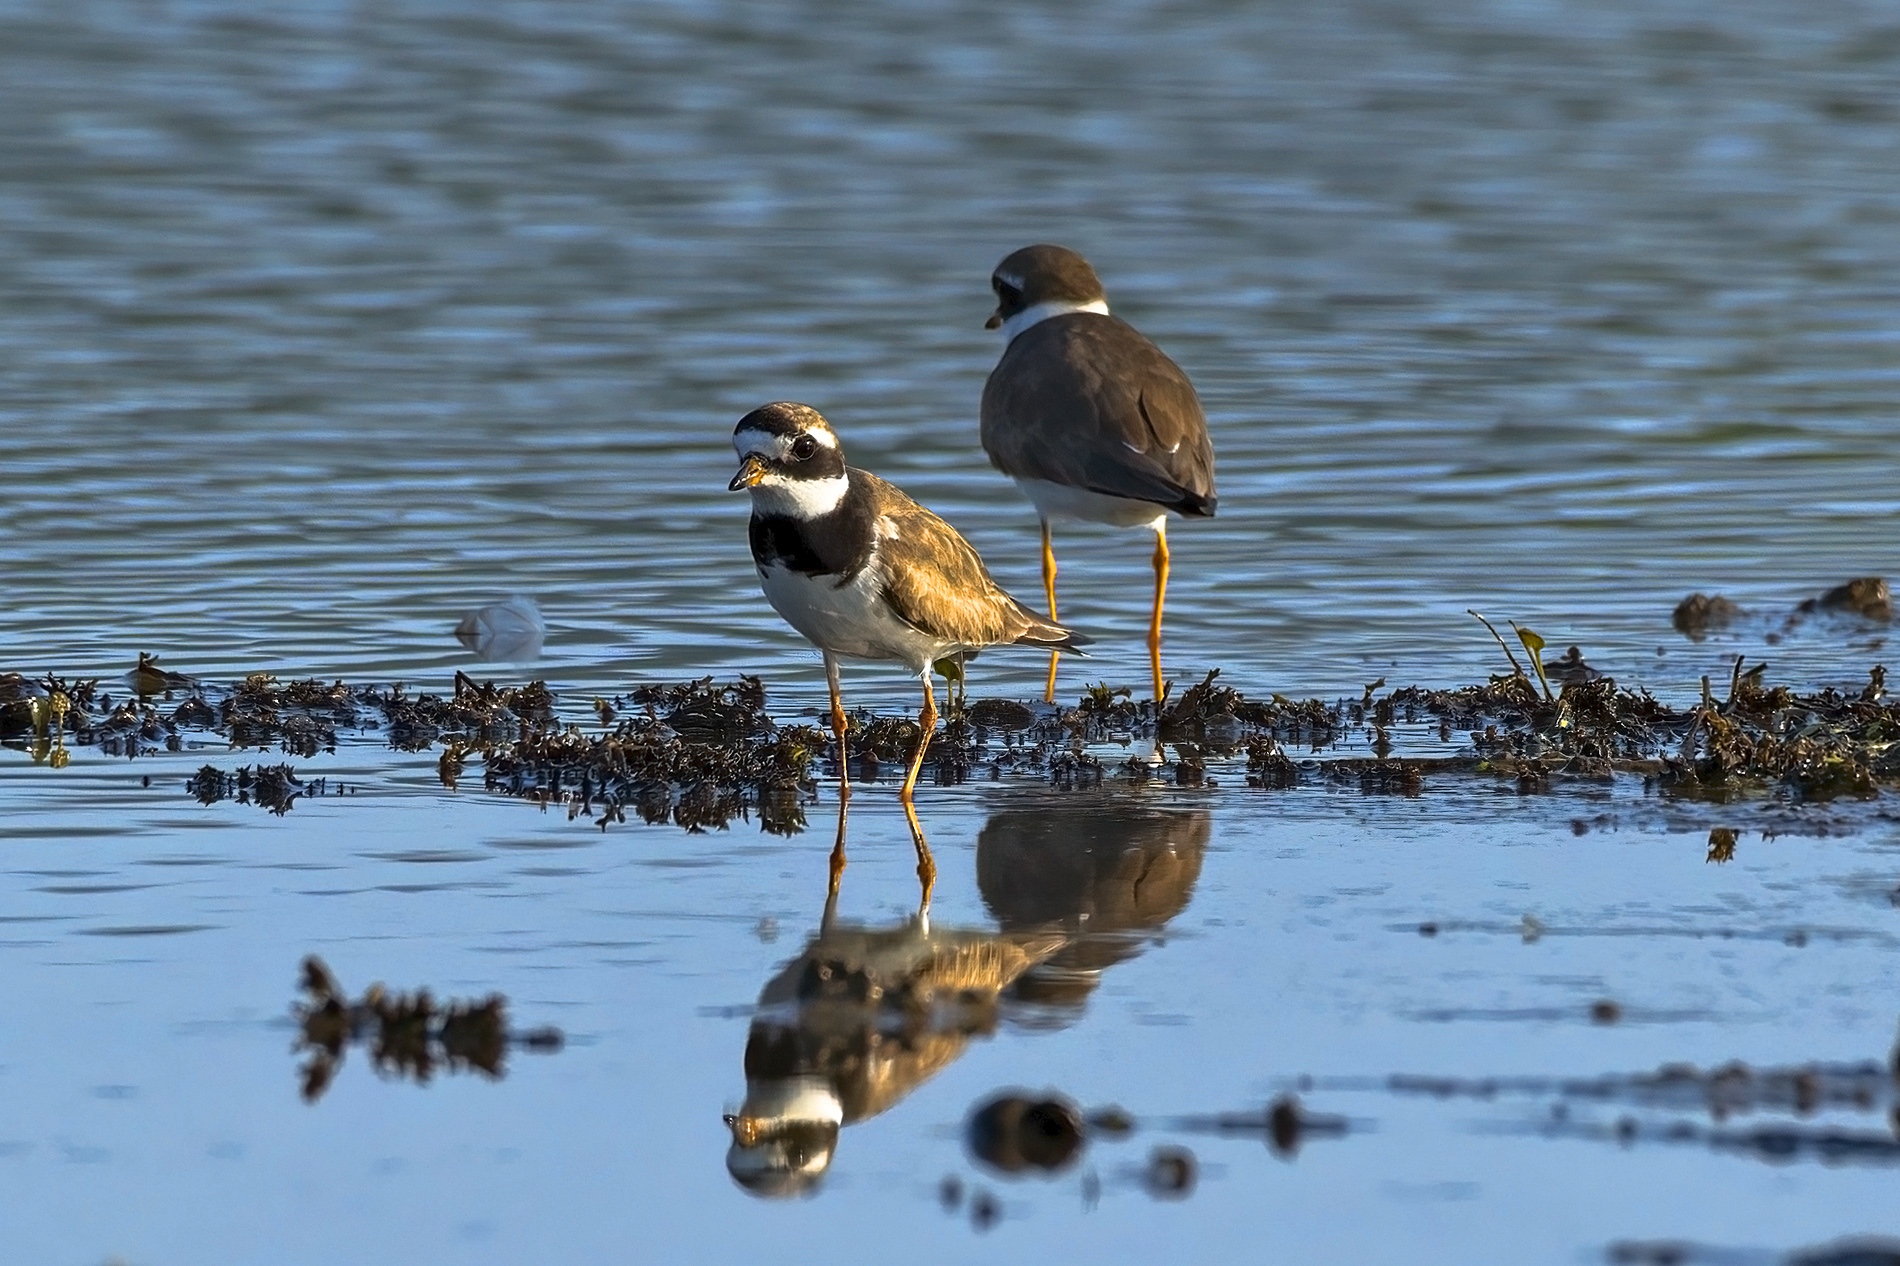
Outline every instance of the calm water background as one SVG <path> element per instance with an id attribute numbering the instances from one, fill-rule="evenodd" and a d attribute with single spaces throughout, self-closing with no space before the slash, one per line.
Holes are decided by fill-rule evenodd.
<path id="1" fill-rule="evenodd" d="M 833 418 L 853 455 L 952 519 L 1019 593 L 1037 589 L 1033 515 L 975 446 L 991 266 L 1029 240 L 1068 242 L 1097 263 L 1116 307 L 1173 353 L 1202 389 L 1220 458 L 1221 518 L 1178 529 L 1167 657 L 1177 676 L 1218 666 L 1249 691 L 1354 693 L 1375 677 L 1448 686 L 1502 666 L 1465 607 L 1523 621 L 1623 678 L 1678 697 L 1740 651 L 1799 683 L 1863 681 L 1881 632 L 1828 626 L 1766 645 L 1776 612 L 1847 576 L 1900 571 L 1900 23 L 1885 4 L 1210 4 L 1171 4 L 303 4 L 5 4 L 0 33 L 0 669 L 116 674 L 142 649 L 214 680 L 258 670 L 446 686 L 461 612 L 510 591 L 537 598 L 552 629 L 539 674 L 571 701 L 649 679 L 756 671 L 788 712 L 822 697 L 815 657 L 757 597 L 726 437 L 739 414 L 769 398 L 805 399 Z M 819 840 L 592 830 L 435 787 L 432 761 L 357 745 L 304 767 L 367 789 L 275 819 L 179 801 L 175 784 L 204 757 L 38 771 L 0 751 L 6 991 L 17 1018 L 0 1041 L 0 1151 L 9 1235 L 37 1261 L 311 1260 L 339 1238 L 373 1261 L 453 1243 L 470 1259 L 779 1257 L 784 1243 L 948 1261 L 998 1251 L 931 1203 L 970 1101 L 1016 1080 L 1160 1113 L 1240 1107 L 1297 1071 L 1597 1072 L 1684 1058 L 1882 1058 L 1892 1038 L 1891 823 L 1843 839 L 1747 844 L 1732 870 L 1702 865 L 1706 823 L 1632 805 L 1616 843 L 1571 844 L 1568 807 L 1504 811 L 1480 794 L 1416 808 L 1308 793 L 1271 803 L 1217 798 L 1205 874 L 1170 943 L 1114 970 L 1084 1021 L 1051 1036 L 1005 1029 L 889 1115 L 849 1132 L 825 1195 L 794 1207 L 754 1205 L 726 1183 L 717 1114 L 741 1093 L 742 1008 L 816 923 Z M 1515 1235 L 1521 1260 L 1564 1260 L 1627 1233 L 1782 1247 L 1876 1224 L 1886 1177 L 1666 1153 L 1474 1141 L 1444 1113 L 1379 1102 L 1377 1135 L 1283 1165 L 1236 1144 L 1187 1204 L 1159 1207 L 1115 1179 L 1090 1215 L 1071 1185 L 1011 1190 L 1000 1236 L 1115 1255 L 1272 1248 L 1344 1260 L 1474 1256 Z M 522 1019 L 568 1026 L 581 1042 L 492 1085 L 385 1086 L 356 1066 L 315 1110 L 295 1102 L 281 1018 L 296 958 L 318 949 L 352 982 L 509 992 Z M 1088 679 L 1140 681 L 1148 551 L 1139 537 L 1077 528 L 1061 539 L 1065 614 L 1102 642 Z M 1388 929 L 1424 918 L 1517 918 L 1767 930 L 1740 949 L 1663 935 L 1433 944 Z M 859 805 L 847 901 L 861 918 L 901 918 L 908 846 L 887 802 Z M 957 788 L 926 812 L 946 864 L 939 918 L 982 925 L 969 857 L 1001 791 Z M 1690 589 L 1719 590 L 1766 614 L 1741 635 L 1694 646 L 1669 630 L 1669 610 Z M 1676 1019 L 1601 1031 L 1569 1020 L 1602 991 Z M 999 652 L 980 665 L 983 688 L 1027 694 L 1037 665 Z M 853 700 L 890 707 L 911 693 L 894 672 L 849 672 Z M 1797 923 L 1866 933 L 1796 953 L 1776 938 Z M 1529 1019 L 1427 1021 L 1467 1005 Z"/>

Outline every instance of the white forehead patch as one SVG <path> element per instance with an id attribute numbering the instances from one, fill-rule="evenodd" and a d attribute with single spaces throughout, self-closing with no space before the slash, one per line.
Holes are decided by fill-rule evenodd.
<path id="1" fill-rule="evenodd" d="M 734 447 L 741 459 L 754 454 L 767 459 L 783 460 L 788 457 L 791 445 L 799 436 L 787 436 L 752 428 L 735 431 L 733 438 Z M 823 429 L 811 429 L 799 434 L 808 434 L 820 447 L 835 450 L 839 447 L 835 435 Z"/>
<path id="2" fill-rule="evenodd" d="M 1002 282 L 1003 284 L 1020 292 L 1024 287 L 1024 280 L 1019 276 L 998 270 L 994 275 L 994 280 Z"/>

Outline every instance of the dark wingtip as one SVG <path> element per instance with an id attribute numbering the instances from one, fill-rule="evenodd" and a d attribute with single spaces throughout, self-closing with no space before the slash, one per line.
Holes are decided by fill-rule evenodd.
<path id="1" fill-rule="evenodd" d="M 1080 648 L 1092 643 L 1093 639 L 1083 634 L 1044 621 L 1028 630 L 1015 640 L 1015 645 L 1036 647 L 1088 657 Z"/>
<path id="2" fill-rule="evenodd" d="M 1172 508 L 1186 517 L 1215 517 L 1219 500 L 1217 495 L 1211 494 L 1204 496 L 1189 494 Z"/>

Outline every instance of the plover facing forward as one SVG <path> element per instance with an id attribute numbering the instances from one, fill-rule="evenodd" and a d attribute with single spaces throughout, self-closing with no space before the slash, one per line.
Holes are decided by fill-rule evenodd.
<path id="1" fill-rule="evenodd" d="M 728 487 L 751 493 L 750 547 L 766 597 L 784 619 L 819 648 L 823 656 L 840 761 L 841 797 L 849 797 L 845 775 L 845 717 L 841 701 L 838 659 L 896 660 L 921 678 L 923 693 L 918 746 L 899 794 L 912 826 L 926 894 L 936 873 L 911 805 L 915 786 L 937 717 L 931 674 L 936 661 L 993 646 L 1017 643 L 1073 651 L 1087 640 L 1026 608 L 996 585 L 974 549 L 950 525 L 874 474 L 847 466 L 837 435 L 816 409 L 780 401 L 754 410 L 739 421 L 732 440 L 742 463 Z M 834 884 L 843 865 L 842 835 L 832 858 Z"/>

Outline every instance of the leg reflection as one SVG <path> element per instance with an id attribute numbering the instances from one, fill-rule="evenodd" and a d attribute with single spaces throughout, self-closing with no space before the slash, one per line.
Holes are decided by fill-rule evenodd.
<path id="1" fill-rule="evenodd" d="M 834 847 L 830 855 L 828 893 L 824 916 L 824 926 L 828 927 L 834 914 L 842 877 L 846 864 L 845 849 L 849 801 L 847 797 L 841 797 L 838 806 L 838 819 Z"/>
<path id="2" fill-rule="evenodd" d="M 902 802 L 911 831 L 918 861 L 917 870 L 920 883 L 919 918 L 926 921 L 936 874 L 936 868 L 912 801 L 905 797 Z"/>

